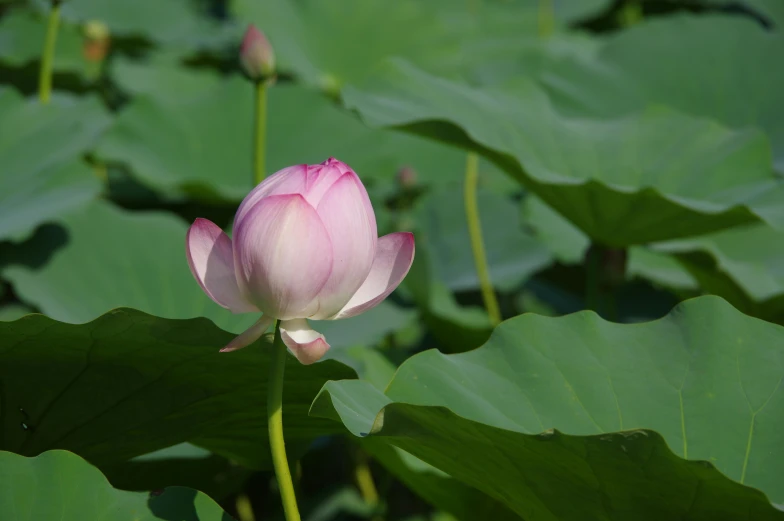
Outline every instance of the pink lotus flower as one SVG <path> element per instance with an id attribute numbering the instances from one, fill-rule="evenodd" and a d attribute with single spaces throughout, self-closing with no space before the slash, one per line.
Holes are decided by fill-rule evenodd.
<path id="1" fill-rule="evenodd" d="M 197 218 L 186 235 L 187 258 L 191 271 L 205 293 L 217 303 L 235 313 L 263 312 L 263 316 L 251 327 L 228 344 L 222 351 L 231 351 L 245 347 L 259 338 L 275 319 L 280 319 L 281 338 L 303 364 L 310 364 L 320 359 L 330 347 L 322 335 L 311 329 L 306 319 L 333 320 L 355 316 L 376 306 L 400 284 L 412 264 L 415 249 L 413 234 L 405 232 L 394 233 L 378 238 L 375 215 L 366 191 L 357 174 L 344 163 L 332 158 L 318 165 L 298 165 L 286 168 L 267 178 L 247 195 L 236 212 L 232 240 L 218 226 L 206 219 Z"/>

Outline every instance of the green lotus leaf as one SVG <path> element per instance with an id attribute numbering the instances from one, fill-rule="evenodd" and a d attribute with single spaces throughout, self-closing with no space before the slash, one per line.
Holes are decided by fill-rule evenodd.
<path id="1" fill-rule="evenodd" d="M 222 510 L 219 505 L 202 492 L 182 487 L 173 487 L 151 493 L 147 492 L 131 492 L 114 489 L 100 471 L 76 455 L 63 450 L 52 450 L 31 459 L 11 453 L 0 451 L 0 480 L 5 484 L 0 491 L 0 518 L 17 521 L 46 521 L 50 520 L 73 521 L 88 519 L 96 521 L 145 521 L 183 519 L 194 521 L 231 521 L 232 517 Z"/>
<path id="2" fill-rule="evenodd" d="M 686 518 L 695 520 L 782 519 L 784 514 L 771 504 L 784 498 L 779 439 L 784 407 L 783 327 L 743 315 L 718 297 L 703 297 L 684 302 L 662 320 L 632 326 L 606 322 L 590 311 L 553 319 L 528 313 L 502 323 L 483 347 L 467 353 L 446 356 L 431 349 L 405 361 L 384 393 L 361 381 L 329 382 L 314 402 L 310 414 L 340 420 L 350 432 L 394 445 L 501 502 L 526 520 L 583 520 L 621 518 L 649 520 Z"/>
<path id="3" fill-rule="evenodd" d="M 0 136 L 0 239 L 23 239 L 40 224 L 49 221 L 56 221 L 73 209 L 78 208 L 97 196 L 101 188 L 101 181 L 80 156 L 88 150 L 111 123 L 109 115 L 97 98 L 78 98 L 56 94 L 48 105 L 43 105 L 36 99 L 26 99 L 11 89 L 0 90 L 0 112 L 4 116 Z"/>
<path id="4" fill-rule="evenodd" d="M 66 324 L 41 315 L 29 315 L 13 322 L 0 322 L 0 378 L 3 394 L 0 434 L 0 449 L 32 457 L 50 449 L 65 449 L 78 454 L 98 466 L 111 465 L 186 441 L 208 448 L 252 468 L 267 468 L 271 465 L 266 425 L 265 400 L 271 350 L 267 340 L 228 355 L 217 351 L 233 337 L 205 319 L 179 320 L 164 319 L 125 308 L 112 311 L 86 324 Z M 307 417 L 307 407 L 326 380 L 354 377 L 353 371 L 334 360 L 303 367 L 291 355 L 287 360 L 284 394 L 284 425 L 290 452 L 302 454 L 313 438 L 336 430 L 333 423 Z"/>
<path id="5" fill-rule="evenodd" d="M 564 117 L 538 85 L 525 78 L 501 86 L 480 88 L 426 73 L 396 59 L 366 83 L 344 89 L 345 106 L 357 110 L 371 126 L 397 127 L 469 148 L 477 148 L 492 158 L 595 241 L 617 247 L 702 234 L 740 224 L 763 220 L 784 226 L 784 184 L 772 173 L 770 149 L 764 134 L 751 130 L 731 130 L 711 121 L 660 107 L 613 119 L 593 120 Z"/>

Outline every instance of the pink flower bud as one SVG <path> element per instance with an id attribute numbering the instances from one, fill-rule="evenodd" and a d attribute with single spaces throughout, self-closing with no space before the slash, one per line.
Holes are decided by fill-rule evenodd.
<path id="1" fill-rule="evenodd" d="M 246 31 L 241 45 L 240 54 L 240 59 L 243 69 L 250 78 L 254 80 L 266 79 L 274 75 L 275 69 L 275 57 L 272 47 L 264 34 L 251 24 Z"/>
<path id="2" fill-rule="evenodd" d="M 398 286 L 408 272 L 414 257 L 414 236 L 407 232 L 394 233 L 378 238 L 374 212 L 365 188 L 356 173 L 344 163 L 332 158 L 318 165 L 298 165 L 286 168 L 267 178 L 248 194 L 236 212 L 232 240 L 216 225 L 205 219 L 197 219 L 189 229 L 186 239 L 188 263 L 195 278 L 207 295 L 220 305 L 235 313 L 262 312 L 265 316 L 223 349 L 229 351 L 244 347 L 258 339 L 275 319 L 281 320 L 281 338 L 303 364 L 313 363 L 321 358 L 329 347 L 324 337 L 309 327 L 306 319 L 331 320 L 352 317 L 376 306 Z"/>
<path id="3" fill-rule="evenodd" d="M 415 187 L 417 183 L 417 173 L 412 167 L 408 166 L 404 166 L 398 171 L 397 176 L 397 180 L 399 185 L 404 189 L 411 189 Z"/>

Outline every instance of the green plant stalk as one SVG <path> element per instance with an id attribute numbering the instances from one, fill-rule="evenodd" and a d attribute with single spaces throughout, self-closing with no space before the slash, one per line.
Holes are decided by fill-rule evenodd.
<path id="1" fill-rule="evenodd" d="M 301 521 L 298 509 L 293 482 L 287 459 L 283 434 L 282 405 L 283 387 L 287 350 L 280 333 L 280 322 L 276 322 L 272 351 L 268 389 L 267 415 L 270 445 L 273 464 L 278 483 L 286 521 Z"/>
<path id="2" fill-rule="evenodd" d="M 474 152 L 468 152 L 466 163 L 464 194 L 464 202 L 472 251 L 479 281 L 484 304 L 493 326 L 500 324 L 501 320 L 500 308 L 494 292 L 487 263 L 482 234 L 477 197 L 479 156 Z"/>
<path id="3" fill-rule="evenodd" d="M 555 26 L 555 20 L 553 4 L 553 0 L 539 0 L 538 19 L 538 34 L 540 38 L 548 38 L 553 34 Z"/>
<path id="4" fill-rule="evenodd" d="M 39 73 L 39 98 L 42 104 L 46 104 L 50 101 L 52 86 L 52 73 L 56 42 L 60 16 L 60 0 L 52 0 L 49 14 L 44 46 Z"/>
<path id="5" fill-rule="evenodd" d="M 601 272 L 602 268 L 601 257 L 602 255 L 598 248 L 592 246 L 587 250 L 586 263 L 586 273 L 585 304 L 587 310 L 591 310 L 601 315 L 601 280 L 602 276 Z"/>
<path id="6" fill-rule="evenodd" d="M 265 179 L 266 134 L 267 104 L 267 80 L 261 80 L 256 82 L 255 87 L 256 92 L 255 107 L 255 131 L 254 135 L 255 139 L 254 158 L 254 184 L 258 184 Z"/>

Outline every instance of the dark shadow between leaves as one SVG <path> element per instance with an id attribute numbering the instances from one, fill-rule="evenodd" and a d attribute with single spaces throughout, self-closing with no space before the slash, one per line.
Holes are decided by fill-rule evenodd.
<path id="1" fill-rule="evenodd" d="M 148 506 L 151 512 L 158 518 L 168 521 L 207 521 L 200 518 L 196 508 L 195 502 L 197 495 L 197 491 L 188 488 L 180 487 L 170 487 L 160 491 L 151 492 L 148 501 Z M 220 521 L 236 521 L 231 516 L 224 512 Z"/>

